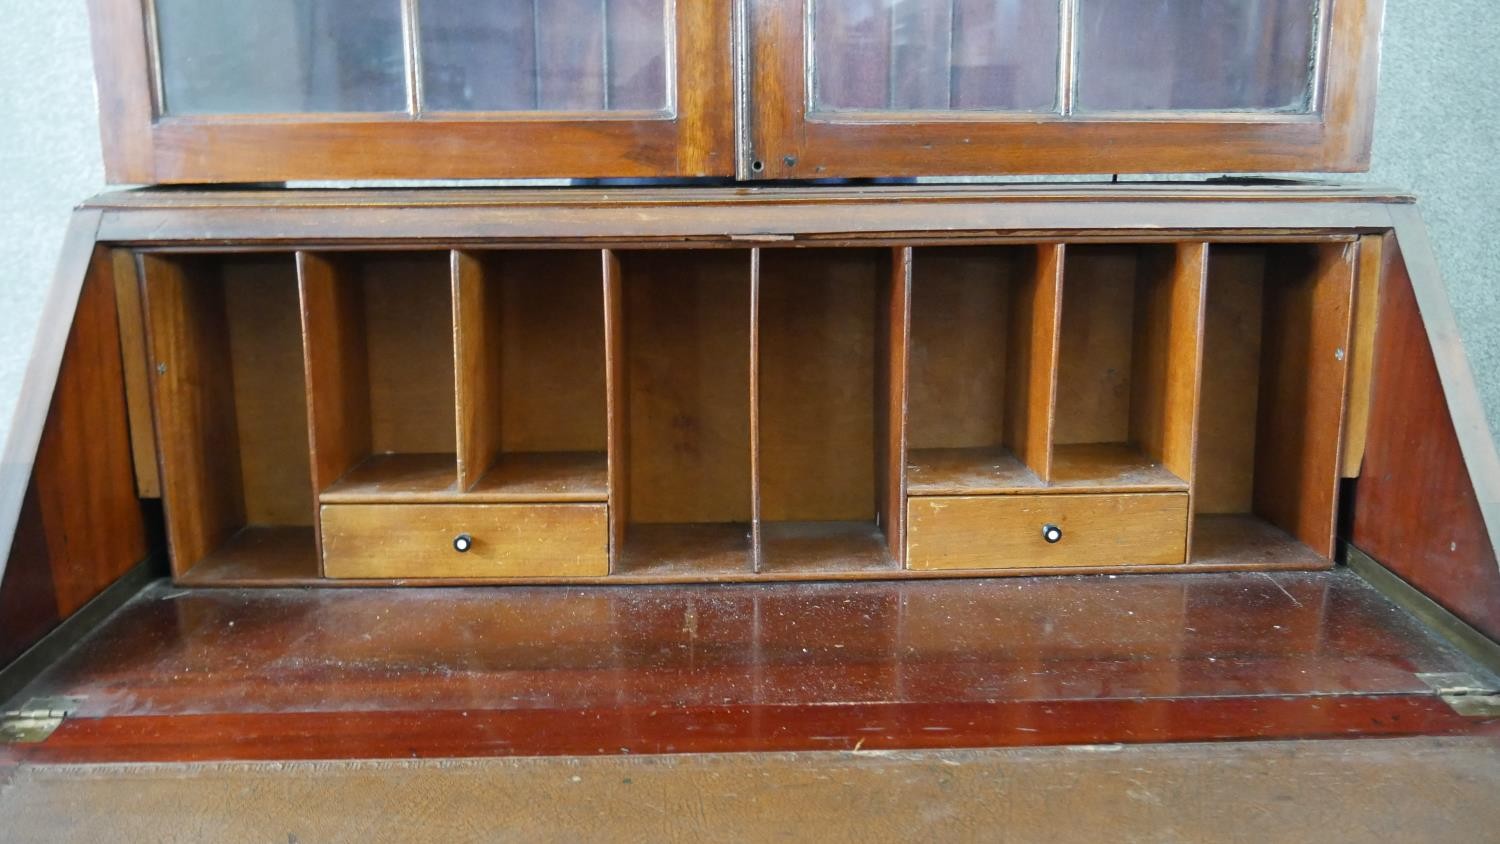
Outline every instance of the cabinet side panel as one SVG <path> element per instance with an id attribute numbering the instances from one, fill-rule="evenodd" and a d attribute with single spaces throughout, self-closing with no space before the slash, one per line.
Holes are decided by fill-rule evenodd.
<path id="1" fill-rule="evenodd" d="M 1394 253 L 1382 290 L 1374 378 L 1364 462 L 1356 487 L 1351 542 L 1417 588 L 1491 638 L 1500 639 L 1500 567 L 1459 442 L 1408 271 L 1394 243 Z"/>
<path id="2" fill-rule="evenodd" d="M 148 540 L 140 503 L 136 496 L 110 256 L 101 248 L 96 252 L 80 297 L 36 459 L 32 484 L 45 533 L 58 618 L 67 618 L 148 554 Z"/>

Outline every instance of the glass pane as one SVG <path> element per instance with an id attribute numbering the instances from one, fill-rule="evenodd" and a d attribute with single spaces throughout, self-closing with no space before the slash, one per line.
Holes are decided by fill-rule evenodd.
<path id="1" fill-rule="evenodd" d="M 258 0 L 155 0 L 165 112 L 172 114 L 229 114 L 404 111 L 407 105 L 400 0 Z"/>
<path id="2" fill-rule="evenodd" d="M 1317 0 L 1080 0 L 1078 110 L 1224 110 L 1305 111 L 1310 107 Z"/>
<path id="3" fill-rule="evenodd" d="M 1060 6 L 1053 0 L 815 0 L 813 12 L 813 111 L 950 110 L 1051 111 L 1057 106 Z"/>
<path id="4" fill-rule="evenodd" d="M 561 111 L 659 110 L 668 108 L 667 0 L 424 0 L 419 4 L 425 111 L 470 111 L 548 110 Z"/>

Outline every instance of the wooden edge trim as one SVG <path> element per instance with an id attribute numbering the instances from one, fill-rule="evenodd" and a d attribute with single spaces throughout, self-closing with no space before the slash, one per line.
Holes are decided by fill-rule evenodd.
<path id="1" fill-rule="evenodd" d="M 503 241 L 559 244 L 565 241 L 601 246 L 652 239 L 675 245 L 747 246 L 749 241 L 824 242 L 898 242 L 905 246 L 938 241 L 1000 242 L 1065 238 L 1169 242 L 1186 238 L 1278 240 L 1308 234 L 1347 237 L 1391 228 L 1391 217 L 1385 203 L 1372 200 L 1252 202 L 1234 200 L 1068 199 L 1012 202 L 1005 194 L 972 196 L 950 201 L 895 201 L 890 197 L 831 203 L 763 202 L 751 198 L 705 209 L 685 193 L 681 200 L 644 208 L 631 204 L 567 205 L 490 204 L 459 208 L 346 204 L 330 214 L 330 207 L 279 207 L 272 213 L 260 213 L 270 205 L 107 208 L 99 238 L 113 243 L 145 246 L 222 241 L 248 245 L 359 248 L 369 243 L 436 242 L 446 247 Z"/>
<path id="2" fill-rule="evenodd" d="M 24 499 L 32 474 L 42 434 L 51 408 L 53 396 L 82 288 L 93 259 L 102 213 L 96 209 L 74 211 L 66 229 L 55 273 L 40 315 L 38 330 L 0 459 L 0 583 L 4 577 Z"/>
<path id="3" fill-rule="evenodd" d="M 749 414 L 751 500 L 751 550 L 752 572 L 759 574 L 762 570 L 764 552 L 763 539 L 760 419 L 760 365 L 761 307 L 760 301 L 761 283 L 761 248 L 750 249 L 749 290 Z"/>
<path id="4" fill-rule="evenodd" d="M 1451 645 L 1492 672 L 1500 674 L 1500 642 L 1496 642 L 1449 611 L 1368 554 L 1346 541 L 1343 545 L 1346 565 L 1370 585 L 1388 599 L 1417 618 L 1420 622 Z"/>
<path id="5" fill-rule="evenodd" d="M 119 332 L 130 442 L 138 495 L 142 498 L 161 498 L 162 494 L 154 428 L 149 369 L 150 352 L 147 345 L 140 265 L 135 254 L 127 249 L 113 249 L 110 255 Z"/>
<path id="6" fill-rule="evenodd" d="M 73 614 L 69 616 L 8 665 L 0 668 L 0 706 L 18 693 L 85 637 L 96 630 L 107 618 L 154 582 L 169 573 L 165 551 L 159 549 L 138 563 Z"/>
<path id="7" fill-rule="evenodd" d="M 1388 209 L 1422 320 L 1426 330 L 1459 444 L 1492 545 L 1500 535 L 1500 458 L 1449 298 L 1443 283 L 1435 252 L 1419 210 L 1414 206 L 1402 205 Z M 1496 557 L 1500 559 L 1500 546 L 1495 546 Z"/>
<path id="8" fill-rule="evenodd" d="M 1388 234 L 1368 235 L 1360 239 L 1354 298 L 1353 329 L 1349 345 L 1349 381 L 1345 432 L 1341 456 L 1343 478 L 1352 479 L 1360 475 L 1366 450 L 1375 370 L 1376 347 L 1381 292 L 1394 251 L 1387 242 Z"/>

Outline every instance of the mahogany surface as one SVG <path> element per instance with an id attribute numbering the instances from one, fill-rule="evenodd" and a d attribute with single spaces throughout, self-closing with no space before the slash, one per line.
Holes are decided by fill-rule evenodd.
<path id="1" fill-rule="evenodd" d="M 79 711 L 45 744 L 8 752 L 35 761 L 378 757 L 982 746 L 1472 732 L 1495 724 L 1457 717 L 1415 674 L 1478 670 L 1349 572 L 1340 572 L 1047 578 L 954 582 L 673 587 L 359 590 L 177 590 L 164 583 L 152 586 L 18 696 L 81 696 Z"/>
<path id="2" fill-rule="evenodd" d="M 1413 280 L 1400 249 L 1394 245 L 1381 295 L 1381 313 L 1375 344 L 1374 379 L 1362 475 L 1357 484 L 1349 539 L 1359 547 L 1450 611 L 1492 638 L 1500 637 L 1500 566 L 1453 420 L 1458 403 L 1447 397 L 1413 288 Z M 1475 418 L 1477 409 L 1468 409 L 1463 418 Z"/>

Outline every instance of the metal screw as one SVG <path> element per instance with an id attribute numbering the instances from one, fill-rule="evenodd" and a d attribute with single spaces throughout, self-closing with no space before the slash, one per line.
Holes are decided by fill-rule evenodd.
<path id="1" fill-rule="evenodd" d="M 164 363 L 159 363 L 157 366 L 157 371 L 159 375 L 165 375 L 167 372 L 167 365 Z"/>
<path id="2" fill-rule="evenodd" d="M 1336 360 L 1341 361 L 1345 360 L 1345 350 L 1341 348 L 1336 350 L 1335 356 Z"/>
<path id="3" fill-rule="evenodd" d="M 784 164 L 788 167 L 794 167 L 797 163 L 798 160 L 796 156 L 788 154 L 783 159 Z"/>

